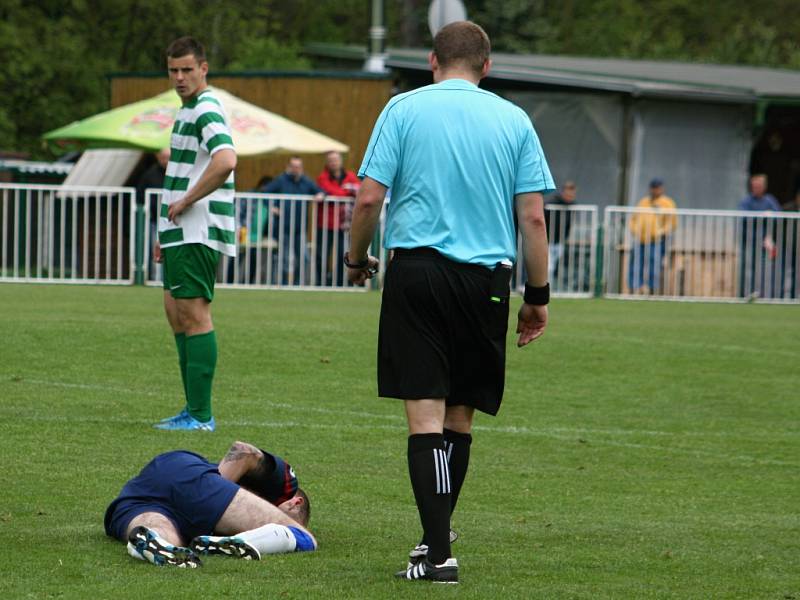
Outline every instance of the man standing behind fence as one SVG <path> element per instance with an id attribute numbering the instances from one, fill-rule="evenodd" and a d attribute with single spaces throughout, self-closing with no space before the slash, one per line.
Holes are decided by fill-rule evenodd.
<path id="1" fill-rule="evenodd" d="M 429 59 L 435 84 L 393 97 L 377 120 L 359 174 L 363 178 L 352 220 L 350 252 L 345 255 L 349 280 L 359 285 L 374 274 L 378 259 L 366 255 L 389 187 L 393 191 L 387 217 L 385 246 L 395 251 L 387 270 L 382 299 L 378 348 L 378 395 L 404 400 L 409 432 L 407 455 L 409 474 L 423 530 L 423 540 L 410 553 L 408 566 L 397 575 L 408 580 L 458 581 L 458 565 L 450 550 L 450 517 L 467 473 L 474 409 L 493 415 L 498 412 L 503 393 L 511 266 L 516 257 L 515 209 L 522 235 L 524 258 L 529 279 L 518 318 L 519 347 L 542 335 L 547 321 L 547 241 L 542 194 L 555 189 L 543 152 L 529 117 L 522 109 L 477 86 L 488 73 L 490 44 L 486 33 L 474 23 L 462 21 L 447 25 L 437 33 Z"/>
<path id="2" fill-rule="evenodd" d="M 140 175 L 136 182 L 136 196 L 137 204 L 143 206 L 147 200 L 146 193 L 148 189 L 163 189 L 165 173 L 169 160 L 170 150 L 168 146 L 154 154 L 155 161 Z M 153 242 L 157 241 L 159 215 L 158 214 L 159 196 L 154 194 L 149 197 L 150 203 L 149 208 L 149 220 L 145 225 L 148 229 L 150 238 Z M 151 254 L 151 259 L 148 268 L 148 280 L 157 278 L 154 258 Z"/>
<path id="3" fill-rule="evenodd" d="M 335 285 L 340 288 L 344 283 L 344 268 L 342 261 L 344 253 L 345 233 L 350 205 L 342 203 L 341 197 L 355 196 L 361 182 L 353 172 L 344 168 L 341 153 L 332 150 L 326 156 L 325 168 L 317 178 L 317 186 L 330 197 L 327 203 L 318 208 L 316 244 L 316 281 L 318 285 Z"/>
<path id="4" fill-rule="evenodd" d="M 577 185 L 572 181 L 568 180 L 561 187 L 560 191 L 546 201 L 546 206 L 552 209 L 544 211 L 547 225 L 548 237 L 550 243 L 549 252 L 549 280 L 556 291 L 570 291 L 571 284 L 569 272 L 570 267 L 568 257 L 565 257 L 565 248 L 570 236 L 572 215 L 571 207 L 576 203 Z M 561 275 L 559 283 L 559 265 L 566 267 L 566 276 Z"/>
<path id="5" fill-rule="evenodd" d="M 628 286 L 631 293 L 651 294 L 661 292 L 661 274 L 662 264 L 666 254 L 668 237 L 677 228 L 678 219 L 675 213 L 676 205 L 673 199 L 664 194 L 664 181 L 656 177 L 649 183 L 649 195 L 641 199 L 636 207 L 644 210 L 633 213 L 630 218 L 629 227 L 634 237 L 632 253 L 629 259 L 628 276 Z"/>
<path id="6" fill-rule="evenodd" d="M 236 158 L 231 135 L 221 104 L 206 84 L 208 67 L 203 46 L 191 37 L 182 37 L 171 43 L 166 52 L 169 77 L 182 101 L 182 106 L 176 117 L 170 142 L 171 152 L 165 179 L 159 224 L 159 239 L 154 249 L 155 259 L 164 263 L 164 303 L 167 319 L 175 337 L 187 406 L 179 413 L 156 424 L 158 429 L 214 431 L 215 423 L 211 409 L 211 393 L 217 358 L 217 343 L 210 310 L 220 253 L 235 257 L 234 176 Z"/>
<path id="7" fill-rule="evenodd" d="M 306 264 L 307 253 L 306 248 L 306 219 L 308 202 L 283 198 L 278 201 L 278 219 L 280 247 L 281 276 L 280 285 L 304 285 L 302 266 Z M 325 195 L 314 182 L 304 174 L 303 160 L 298 156 L 290 156 L 285 172 L 266 185 L 262 191 L 269 194 L 292 195 L 314 195 L 316 201 L 322 201 Z"/>
<path id="8" fill-rule="evenodd" d="M 775 260 L 778 254 L 778 249 L 776 245 L 777 220 L 757 217 L 742 218 L 741 235 L 741 247 L 739 263 L 740 270 L 739 281 L 739 296 L 782 297 L 783 275 L 776 267 Z M 749 184 L 750 193 L 739 203 L 739 210 L 762 213 L 781 210 L 780 204 L 775 197 L 767 192 L 767 176 L 763 174 L 755 174 L 750 177 Z"/>

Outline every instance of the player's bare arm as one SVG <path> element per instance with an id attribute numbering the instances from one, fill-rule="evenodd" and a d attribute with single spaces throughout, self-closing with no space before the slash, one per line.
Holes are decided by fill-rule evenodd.
<path id="1" fill-rule="evenodd" d="M 225 148 L 212 155 L 210 163 L 197 182 L 179 201 L 173 203 L 169 206 L 168 219 L 177 224 L 176 218 L 194 203 L 215 191 L 223 185 L 237 165 L 237 158 L 234 150 Z"/>
<path id="2" fill-rule="evenodd" d="M 263 458 L 263 453 L 256 447 L 250 444 L 236 440 L 232 445 L 218 466 L 220 473 L 224 478 L 234 482 L 238 482 L 244 474 L 258 466 L 259 462 Z"/>

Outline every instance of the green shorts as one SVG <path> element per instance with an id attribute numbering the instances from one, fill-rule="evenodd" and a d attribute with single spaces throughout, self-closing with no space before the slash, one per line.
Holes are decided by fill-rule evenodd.
<path id="1" fill-rule="evenodd" d="M 217 268 L 220 257 L 220 252 L 198 243 L 191 243 L 162 249 L 163 261 L 163 287 L 175 298 L 187 299 L 192 298 L 205 297 L 210 303 L 213 299 Z"/>

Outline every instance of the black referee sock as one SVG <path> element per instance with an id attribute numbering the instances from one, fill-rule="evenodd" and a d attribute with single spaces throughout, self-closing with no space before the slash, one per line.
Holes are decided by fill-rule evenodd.
<path id="1" fill-rule="evenodd" d="M 451 481 L 451 516 L 455 509 L 461 488 L 462 488 L 468 469 L 472 439 L 472 435 L 458 432 L 445 428 L 443 433 L 445 450 L 448 459 Z"/>
<path id="2" fill-rule="evenodd" d="M 450 514 L 452 515 L 455 509 L 461 488 L 462 488 L 468 469 L 472 439 L 472 435 L 458 432 L 445 428 L 443 435 L 445 452 L 448 460 L 451 482 L 451 505 Z M 420 544 L 427 544 L 427 538 L 423 536 Z"/>
<path id="3" fill-rule="evenodd" d="M 444 449 L 444 439 L 441 433 L 410 435 L 408 439 L 408 461 L 410 478 L 424 533 L 428 546 L 428 559 L 435 564 L 440 564 L 450 557 L 449 533 L 450 529 L 451 489 L 449 470 Z"/>

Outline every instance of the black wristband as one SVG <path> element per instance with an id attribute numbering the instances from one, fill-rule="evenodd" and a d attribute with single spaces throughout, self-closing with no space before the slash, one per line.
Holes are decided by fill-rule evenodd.
<path id="1" fill-rule="evenodd" d="M 526 282 L 524 292 L 524 302 L 528 304 L 537 305 L 546 305 L 549 303 L 550 295 L 550 287 L 548 283 L 541 287 L 533 287 Z"/>
<path id="2" fill-rule="evenodd" d="M 363 260 L 356 263 L 351 263 L 349 260 L 349 252 L 345 252 L 343 259 L 345 266 L 352 269 L 365 269 L 369 264 L 369 256 Z"/>

